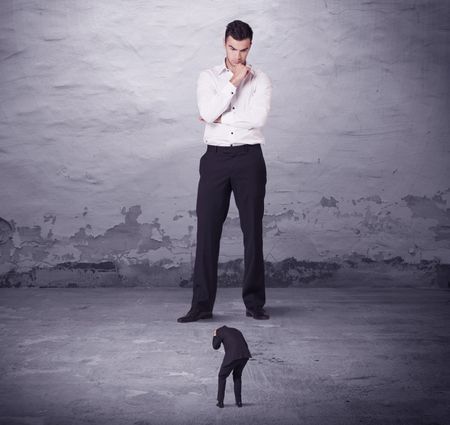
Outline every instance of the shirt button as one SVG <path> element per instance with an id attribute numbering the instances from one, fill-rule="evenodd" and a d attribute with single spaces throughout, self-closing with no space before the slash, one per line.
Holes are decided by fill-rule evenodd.
<path id="1" fill-rule="evenodd" d="M 231 132 L 232 135 L 235 133 Z"/>
<path id="2" fill-rule="evenodd" d="M 235 108 L 236 107 L 232 107 L 233 111 Z"/>

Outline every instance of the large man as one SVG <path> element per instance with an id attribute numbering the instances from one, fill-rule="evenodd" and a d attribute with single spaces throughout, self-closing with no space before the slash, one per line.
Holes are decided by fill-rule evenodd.
<path id="1" fill-rule="evenodd" d="M 205 122 L 204 142 L 207 146 L 207 150 L 200 160 L 199 170 L 200 174 L 196 209 L 197 215 L 197 241 L 193 280 L 193 294 L 191 308 L 185 316 L 179 318 L 177 322 L 189 322 L 211 318 L 217 290 L 217 270 L 222 227 L 228 212 L 231 192 L 233 192 L 238 210 L 244 242 L 244 278 L 242 294 L 247 316 L 257 319 L 269 319 L 268 315 L 263 308 L 265 301 L 265 292 L 262 225 L 266 179 L 266 166 L 261 147 L 265 142 L 261 129 L 265 123 L 270 107 L 272 83 L 263 72 L 250 66 L 246 61 L 252 44 L 253 31 L 248 24 L 238 20 L 227 24 L 225 35 L 226 58 L 222 64 L 201 72 L 198 80 L 197 91 L 198 106 L 201 120 Z"/>

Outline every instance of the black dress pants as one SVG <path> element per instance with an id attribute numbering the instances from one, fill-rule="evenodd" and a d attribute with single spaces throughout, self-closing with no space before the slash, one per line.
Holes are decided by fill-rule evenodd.
<path id="1" fill-rule="evenodd" d="M 229 375 L 233 370 L 233 376 L 234 388 L 235 400 L 237 404 L 242 402 L 241 392 L 242 388 L 242 379 L 241 379 L 243 370 L 248 360 L 247 358 L 243 358 L 234 361 L 228 365 L 222 365 L 218 377 L 218 393 L 217 400 L 223 403 L 224 399 L 226 384 L 226 380 Z"/>
<path id="2" fill-rule="evenodd" d="M 231 192 L 233 192 L 240 219 L 240 225 L 243 233 L 244 251 L 244 274 L 242 294 L 245 306 L 249 309 L 263 307 L 265 303 L 265 288 L 263 246 L 263 230 L 262 223 L 264 212 L 265 185 L 267 180 L 265 162 L 260 144 L 222 147 L 208 145 L 206 153 L 201 157 L 199 168 L 200 175 L 196 207 L 197 219 L 197 240 L 194 270 L 192 307 L 205 311 L 212 311 L 216 297 L 218 261 L 222 228 L 228 212 Z"/>

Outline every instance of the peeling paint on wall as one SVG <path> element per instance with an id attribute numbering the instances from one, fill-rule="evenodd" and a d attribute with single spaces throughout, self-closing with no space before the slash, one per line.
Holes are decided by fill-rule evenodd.
<path id="1" fill-rule="evenodd" d="M 405 263 L 403 259 L 398 257 L 380 262 L 365 257 L 354 255 L 336 262 L 312 262 L 300 261 L 292 257 L 279 262 L 265 262 L 266 287 L 345 287 L 354 286 L 399 287 L 431 287 L 450 288 L 450 266 L 428 261 L 413 265 Z M 127 266 L 120 266 L 112 262 L 92 263 L 62 263 L 50 268 L 34 268 L 27 272 L 17 273 L 12 271 L 0 276 L 0 287 L 25 287 L 58 288 L 134 286 L 192 288 L 192 269 L 185 264 L 174 267 L 169 259 L 152 265 L 145 263 Z M 218 269 L 218 287 L 238 287 L 242 285 L 244 271 L 242 258 L 220 263 Z"/>
<path id="2" fill-rule="evenodd" d="M 121 210 L 123 221 L 106 230 L 103 234 L 95 235 L 91 226 L 87 225 L 68 237 L 55 235 L 51 227 L 43 234 L 42 226 L 17 226 L 15 222 L 3 220 L 0 265 L 1 286 L 72 286 L 183 286 L 191 286 L 195 249 L 195 218 L 187 213 L 178 215 L 191 220 L 181 235 L 170 235 L 157 217 L 149 223 L 142 223 L 138 220 L 143 214 L 141 206 L 135 205 Z M 449 218 L 445 198 L 417 197 L 409 195 L 403 198 L 406 208 L 412 209 L 411 224 L 390 211 L 392 206 L 372 196 L 348 201 L 342 200 L 331 216 L 318 214 L 324 207 L 320 201 L 300 212 L 290 209 L 278 214 L 267 214 L 263 221 L 264 231 L 267 286 L 325 285 L 329 277 L 335 277 L 344 270 L 367 270 L 369 264 L 386 274 L 399 271 L 414 276 L 421 275 L 428 286 L 441 281 L 446 262 L 435 256 L 430 259 L 423 258 L 425 249 L 423 242 L 407 244 L 405 256 L 388 255 L 388 246 L 380 241 L 388 241 L 394 235 L 407 235 L 416 220 L 424 221 L 424 216 L 443 223 Z M 242 234 L 238 217 L 228 217 L 224 225 L 219 271 L 219 280 L 221 286 L 239 286 L 243 275 Z M 330 231 L 322 225 L 332 226 L 332 221 L 343 229 L 348 228 L 355 241 L 366 248 L 358 252 L 354 250 L 337 255 L 328 251 L 318 252 L 314 234 L 320 231 L 325 238 Z M 297 253 L 309 248 L 314 255 L 287 256 L 289 252 Z M 55 224 L 57 217 L 43 216 L 43 223 Z M 448 246 L 448 238 L 443 237 L 441 243 L 444 248 Z M 443 225 L 437 230 L 432 225 L 424 228 L 442 232 Z M 439 280 L 436 276 L 438 265 L 442 266 Z M 347 204 L 352 206 L 352 212 L 345 212 Z M 434 236 L 431 243 L 437 244 Z"/>
<path id="3" fill-rule="evenodd" d="M 10 239 L 12 237 L 13 229 L 10 223 L 2 218 L 0 216 L 0 245 L 6 244 Z"/>
<path id="4" fill-rule="evenodd" d="M 443 195 L 450 193 L 450 189 L 448 189 L 444 192 L 439 192 L 431 198 L 424 196 L 420 197 L 411 195 L 407 195 L 403 199 L 412 212 L 414 218 L 415 217 L 434 221 L 438 224 L 428 227 L 434 234 L 435 241 L 450 241 L 450 208 L 447 208 L 447 200 L 443 198 Z"/>
<path id="5" fill-rule="evenodd" d="M 332 195 L 329 199 L 323 196 L 320 202 L 320 203 L 322 207 L 326 207 L 333 208 L 331 207 L 337 208 L 337 204 L 338 202 Z"/>

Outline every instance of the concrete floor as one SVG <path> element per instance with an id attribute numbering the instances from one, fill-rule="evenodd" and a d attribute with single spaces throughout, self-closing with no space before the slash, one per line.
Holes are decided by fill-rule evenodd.
<path id="1" fill-rule="evenodd" d="M 132 424 L 136 425 L 179 424 L 344 424 L 408 424 L 446 425 L 450 423 L 450 333 L 450 290 L 404 289 L 324 288 L 318 289 L 267 289 L 267 309 L 273 318 L 261 322 L 245 317 L 239 289 L 219 289 L 214 319 L 190 324 L 178 324 L 176 318 L 186 312 L 191 296 L 191 289 L 122 289 L 0 289 L 0 425 Z M 224 354 L 211 348 L 212 330 L 224 324 L 237 327 L 246 335 L 253 356 L 243 373 L 243 408 L 239 409 L 233 404 L 232 380 L 228 381 L 224 409 L 216 408 L 217 372 Z"/>

